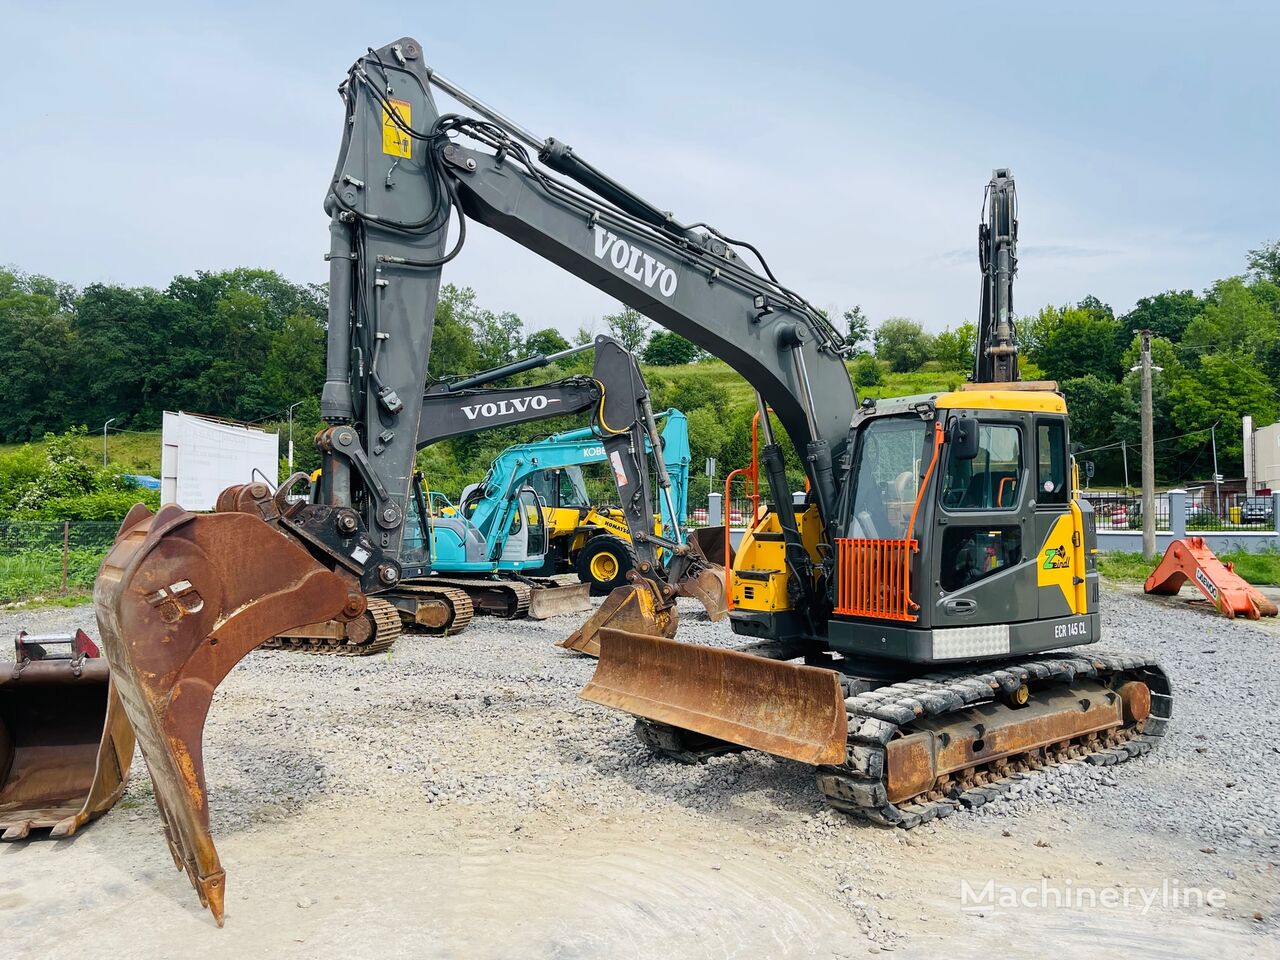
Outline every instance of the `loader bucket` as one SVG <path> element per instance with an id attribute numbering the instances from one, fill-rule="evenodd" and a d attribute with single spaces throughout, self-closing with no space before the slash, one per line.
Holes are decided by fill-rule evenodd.
<path id="1" fill-rule="evenodd" d="M 600 645 L 599 638 L 602 629 L 623 630 L 631 633 L 665 637 L 674 637 L 678 624 L 678 612 L 674 603 L 664 599 L 660 587 L 653 581 L 633 574 L 632 583 L 614 589 L 585 624 L 556 645 L 594 657 L 599 656 Z"/>
<path id="2" fill-rule="evenodd" d="M 836 671 L 772 660 L 731 650 L 682 643 L 660 637 L 606 629 L 600 631 L 600 652 L 595 674 L 579 695 L 586 700 L 745 747 L 815 765 L 844 763 L 847 732 L 847 719 L 842 688 Z"/>
<path id="3" fill-rule="evenodd" d="M 175 866 L 186 871 L 202 902 L 222 925 L 226 880 L 210 833 L 202 745 L 203 728 L 214 690 L 236 663 L 266 639 L 303 624 L 360 614 L 364 598 L 343 579 L 314 560 L 300 545 L 257 516 L 235 512 L 196 515 L 170 504 L 153 516 L 140 505 L 130 513 L 101 568 L 94 587 L 95 610 L 114 685 L 135 732 L 153 781 L 156 799 Z"/>
<path id="4" fill-rule="evenodd" d="M 585 612 L 591 610 L 590 593 L 590 584 L 586 582 L 550 582 L 545 584 L 541 583 L 533 589 L 526 614 L 529 619 L 539 620 L 562 615 Z"/>
<path id="5" fill-rule="evenodd" d="M 109 810 L 124 792 L 134 750 L 134 734 L 110 680 L 108 662 L 100 657 L 59 659 L 17 660 L 0 675 L 0 840 L 25 839 L 32 829 L 50 828 L 50 838 L 71 836 L 79 827 Z"/>

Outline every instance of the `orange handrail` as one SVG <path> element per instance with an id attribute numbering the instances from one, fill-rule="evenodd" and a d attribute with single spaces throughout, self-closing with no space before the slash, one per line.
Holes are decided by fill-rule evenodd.
<path id="1" fill-rule="evenodd" d="M 731 502 L 731 482 L 738 474 L 744 474 L 753 479 L 756 472 L 754 462 L 750 467 L 738 468 L 730 472 L 727 476 L 725 482 L 723 507 L 725 584 L 727 609 L 734 609 L 732 594 L 731 543 L 730 532 Z M 755 524 L 756 510 L 753 504 L 752 524 Z"/>

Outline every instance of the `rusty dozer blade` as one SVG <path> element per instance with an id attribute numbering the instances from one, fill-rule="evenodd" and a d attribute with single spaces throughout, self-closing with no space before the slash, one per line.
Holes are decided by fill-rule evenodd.
<path id="1" fill-rule="evenodd" d="M 25 839 L 32 829 L 50 828 L 49 837 L 60 838 L 73 834 L 81 826 L 107 812 L 124 792 L 134 750 L 134 734 L 110 680 L 108 661 L 78 646 L 81 631 L 74 637 L 34 638 L 24 647 L 25 634 L 19 637 L 15 662 L 0 674 L 0 840 Z M 48 641 L 73 644 L 71 655 L 60 658 L 45 656 Z"/>
<path id="2" fill-rule="evenodd" d="M 226 881 L 210 832 L 201 736 L 214 691 L 235 664 L 266 639 L 303 624 L 360 614 L 364 598 L 343 579 L 316 561 L 298 543 L 255 515 L 236 512 L 197 515 L 170 504 L 153 516 L 139 504 L 129 514 L 94 583 L 94 604 L 105 652 L 120 701 L 131 722 L 153 781 L 155 796 L 175 866 L 186 871 L 202 902 L 222 925 Z"/>
<path id="3" fill-rule="evenodd" d="M 601 629 L 608 628 L 653 636 L 674 637 L 678 624 L 678 611 L 672 599 L 664 595 L 663 589 L 659 584 L 632 571 L 630 575 L 631 583 L 614 589 L 590 618 L 567 638 L 558 642 L 559 646 L 595 657 L 599 655 Z"/>
<path id="4" fill-rule="evenodd" d="M 529 619 L 539 620 L 562 615 L 585 612 L 591 610 L 590 597 L 590 583 L 577 581 L 575 576 L 574 582 L 562 582 L 553 579 L 537 580 L 530 597 L 529 604 L 526 614 Z"/>
<path id="5" fill-rule="evenodd" d="M 660 637 L 606 629 L 600 632 L 600 654 L 594 675 L 579 695 L 587 700 L 745 747 L 815 765 L 843 763 L 845 756 L 847 717 L 839 675 L 832 670 L 793 664 L 730 650 L 683 643 Z"/>

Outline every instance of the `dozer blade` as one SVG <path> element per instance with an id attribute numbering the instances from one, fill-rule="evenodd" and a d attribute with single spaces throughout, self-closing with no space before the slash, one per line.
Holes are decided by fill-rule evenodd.
<path id="1" fill-rule="evenodd" d="M 663 598 L 661 589 L 654 581 L 633 574 L 633 583 L 615 588 L 585 624 L 556 645 L 595 657 L 599 656 L 601 630 L 606 628 L 651 636 L 674 637 L 678 624 L 678 613 L 675 604 Z"/>
<path id="2" fill-rule="evenodd" d="M 6 666 L 0 678 L 0 840 L 25 839 L 32 829 L 50 828 L 50 838 L 67 837 L 88 821 L 104 814 L 123 795 L 134 751 L 134 734 L 110 680 L 107 660 L 96 658 L 79 660 L 38 660 Z"/>
<path id="3" fill-rule="evenodd" d="M 831 670 L 792 664 L 730 650 L 682 643 L 660 637 L 606 629 L 600 632 L 600 658 L 593 678 L 580 693 L 581 698 L 645 718 L 811 765 L 844 763 L 848 719 L 838 674 Z"/>
<path id="4" fill-rule="evenodd" d="M 170 851 L 178 868 L 185 869 L 202 902 L 222 925 L 226 880 L 210 833 L 201 735 L 214 690 L 234 665 L 266 639 L 294 627 L 340 616 L 357 616 L 363 609 L 363 597 L 348 582 L 319 564 L 299 544 L 253 514 L 232 512 L 197 515 L 170 504 L 153 516 L 135 506 L 101 568 L 94 587 L 95 610 L 112 678 L 150 771 Z"/>
<path id="5" fill-rule="evenodd" d="M 591 610 L 590 595 L 590 584 L 586 582 L 548 582 L 537 585 L 532 591 L 526 616 L 531 619 L 539 620 L 557 616 L 585 612 Z"/>

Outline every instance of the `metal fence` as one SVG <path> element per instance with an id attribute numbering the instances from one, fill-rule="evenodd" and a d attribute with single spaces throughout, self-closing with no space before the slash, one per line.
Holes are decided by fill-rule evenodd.
<path id="1" fill-rule="evenodd" d="M 40 596 L 52 596 L 89 592 L 103 558 L 111 546 L 119 526 L 119 521 L 31 521 L 0 518 L 0 603 Z"/>
<path id="2" fill-rule="evenodd" d="M 1142 500 L 1140 496 L 1116 492 L 1101 492 L 1087 491 L 1082 496 L 1093 506 L 1096 528 L 1101 531 L 1143 530 Z M 1157 530 L 1170 530 L 1170 502 L 1167 493 L 1157 493 L 1155 500 L 1155 518 Z"/>
<path id="3" fill-rule="evenodd" d="M 1216 494 L 1212 487 L 1192 490 L 1177 494 L 1185 499 L 1185 530 L 1192 532 L 1265 532 L 1275 529 L 1275 516 L 1271 496 L 1250 496 L 1240 493 Z M 1141 531 L 1143 527 L 1141 495 L 1134 493 L 1085 491 L 1083 495 L 1093 506 L 1098 531 Z M 1169 531 L 1172 527 L 1170 509 L 1171 498 L 1168 492 L 1157 492 L 1155 499 L 1156 531 Z"/>

